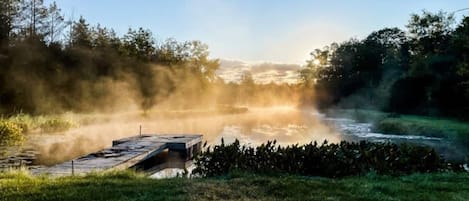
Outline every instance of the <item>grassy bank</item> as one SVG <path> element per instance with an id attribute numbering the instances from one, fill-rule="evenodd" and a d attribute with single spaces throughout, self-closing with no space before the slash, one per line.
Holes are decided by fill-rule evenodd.
<path id="1" fill-rule="evenodd" d="M 402 135 L 414 135 L 443 138 L 448 140 L 469 152 L 469 123 L 451 119 L 421 116 L 407 115 L 389 115 L 384 118 L 379 119 L 373 123 L 373 131 L 382 133 L 386 133 Z"/>
<path id="2" fill-rule="evenodd" d="M 447 173 L 417 174 L 399 177 L 389 177 L 370 175 L 362 177 L 352 177 L 340 179 L 330 179 L 314 177 L 286 176 L 262 176 L 247 174 L 228 175 L 223 177 L 214 178 L 186 179 L 181 178 L 157 180 L 147 178 L 142 175 L 129 172 L 116 172 L 118 173 L 97 174 L 81 177 L 68 177 L 58 178 L 34 177 L 19 173 L 0 174 L 0 200 L 140 200 L 449 200 L 469 200 L 469 173 Z"/>
<path id="3" fill-rule="evenodd" d="M 439 137 L 451 139 L 457 138 L 461 135 L 465 135 L 464 137 L 469 137 L 469 123 L 455 120 L 440 118 L 420 116 L 406 115 L 398 115 L 396 116 L 388 116 L 375 122 L 374 127 L 376 131 L 385 133 L 402 134 L 421 135 L 435 137 Z"/>
<path id="4" fill-rule="evenodd" d="M 330 115 L 342 117 L 351 118 L 359 122 L 366 122 L 373 123 L 372 131 L 386 134 L 405 135 L 417 135 L 421 136 L 445 138 L 459 143 L 463 145 L 469 145 L 469 122 L 467 122 L 441 117 L 436 117 L 412 115 L 407 115 L 387 113 L 373 110 L 349 109 L 344 110 L 331 110 L 326 113 Z"/>
<path id="5" fill-rule="evenodd" d="M 69 115 L 65 114 L 61 115 L 42 115 L 36 116 L 25 114 L 20 113 L 12 116 L 6 117 L 0 117 L 0 121 L 5 122 L 10 122 L 15 124 L 21 127 L 23 133 L 45 133 L 64 132 L 68 130 L 73 128 L 78 127 L 78 123 L 74 119 L 74 118 Z"/>

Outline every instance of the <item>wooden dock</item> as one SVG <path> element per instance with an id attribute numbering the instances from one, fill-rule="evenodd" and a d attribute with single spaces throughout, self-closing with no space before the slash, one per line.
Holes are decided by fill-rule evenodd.
<path id="1" fill-rule="evenodd" d="M 155 162 L 158 155 L 166 153 L 178 153 L 183 162 L 189 161 L 193 158 L 194 154 L 200 151 L 201 147 L 202 135 L 190 135 L 182 134 L 180 135 L 143 135 L 126 138 L 113 141 L 112 147 L 66 162 L 49 167 L 36 169 L 32 171 L 37 174 L 66 175 L 80 175 L 97 171 L 115 170 L 132 168 L 139 169 L 150 169 L 154 172 L 156 167 L 166 167 L 160 162 Z M 141 164 L 145 164 L 146 168 L 142 168 Z M 149 166 L 156 166 L 154 167 L 147 167 Z"/>

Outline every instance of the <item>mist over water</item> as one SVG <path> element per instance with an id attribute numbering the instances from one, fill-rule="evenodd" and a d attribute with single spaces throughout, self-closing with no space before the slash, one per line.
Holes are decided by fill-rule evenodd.
<path id="1" fill-rule="evenodd" d="M 162 115 L 157 112 L 143 116 L 137 113 L 126 113 L 110 116 L 103 115 L 95 117 L 95 121 L 76 129 L 70 130 L 64 134 L 41 134 L 31 136 L 29 143 L 41 152 L 37 163 L 49 165 L 68 160 L 111 146 L 113 140 L 125 137 L 138 135 L 140 124 L 142 127 L 142 134 L 203 134 L 203 140 L 210 144 L 220 144 L 222 137 L 227 144 L 237 139 L 243 144 L 255 145 L 267 142 L 269 140 L 276 140 L 279 145 L 301 144 L 313 141 L 321 142 L 325 140 L 338 143 L 341 139 L 341 135 L 323 123 L 313 110 L 307 109 L 302 110 L 286 106 L 264 108 L 249 108 L 248 112 L 240 114 L 218 114 L 185 112 L 189 115 Z"/>
<path id="2" fill-rule="evenodd" d="M 321 143 L 326 140 L 331 143 L 337 143 L 341 141 L 355 141 L 366 140 L 382 142 L 389 141 L 395 143 L 414 143 L 433 147 L 448 158 L 459 160 L 463 157 L 460 148 L 452 146 L 449 142 L 440 138 L 406 135 L 386 135 L 371 132 L 371 123 L 359 123 L 351 119 L 330 117 L 319 113 L 314 109 L 299 108 L 291 106 L 272 106 L 268 107 L 250 107 L 247 112 L 238 114 L 222 114 L 209 109 L 151 111 L 144 115 L 138 112 L 124 112 L 111 114 L 78 115 L 74 118 L 80 118 L 82 122 L 81 126 L 63 133 L 52 133 L 30 134 L 26 145 L 39 152 L 35 165 L 51 165 L 70 160 L 111 146 L 113 140 L 139 135 L 141 125 L 143 134 L 201 134 L 208 145 L 220 144 L 223 137 L 224 143 L 230 143 L 238 139 L 242 145 L 253 146 L 275 140 L 280 145 L 285 146 L 295 144 L 303 144 L 315 141 Z"/>

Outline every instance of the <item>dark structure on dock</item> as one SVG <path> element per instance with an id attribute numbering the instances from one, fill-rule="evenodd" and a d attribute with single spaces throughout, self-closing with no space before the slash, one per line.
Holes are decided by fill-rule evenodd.
<path id="1" fill-rule="evenodd" d="M 49 167 L 36 169 L 32 172 L 39 173 L 43 173 L 55 175 L 61 175 L 84 174 L 96 171 L 100 171 L 126 169 L 130 168 L 146 172 L 150 174 L 157 172 L 166 168 L 185 168 L 191 165 L 194 155 L 201 150 L 202 135 L 190 135 L 183 134 L 179 135 L 142 135 L 116 140 L 112 142 L 112 147 L 66 162 Z"/>

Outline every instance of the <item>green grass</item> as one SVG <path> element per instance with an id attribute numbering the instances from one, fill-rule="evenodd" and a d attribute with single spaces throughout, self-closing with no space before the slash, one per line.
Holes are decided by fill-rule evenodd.
<path id="1" fill-rule="evenodd" d="M 371 175 L 360 177 L 352 177 L 340 179 L 330 179 L 315 177 L 290 176 L 286 175 L 264 176 L 249 174 L 233 174 L 222 177 L 214 178 L 184 179 L 180 178 L 157 180 L 147 178 L 142 175 L 130 172 L 113 172 L 102 174 L 94 174 L 83 177 L 65 177 L 59 178 L 35 177 L 22 173 L 0 173 L 0 200 L 141 200 L 447 200 L 469 200 L 469 173 L 447 173 L 417 174 L 399 177 L 390 177 Z"/>
<path id="2" fill-rule="evenodd" d="M 421 116 L 405 115 L 401 115 L 396 117 L 388 117 L 377 121 L 374 126 L 376 131 L 380 132 L 398 134 L 424 135 L 427 136 L 447 138 L 455 138 L 459 135 L 466 135 L 469 139 L 469 123 L 455 120 L 439 118 Z"/>
<path id="3" fill-rule="evenodd" d="M 345 118 L 349 118 L 361 123 L 368 122 L 373 122 L 378 119 L 382 119 L 390 114 L 383 112 L 375 110 L 357 109 L 332 109 L 330 110 L 325 111 L 326 115 L 336 117 Z"/>
<path id="4" fill-rule="evenodd" d="M 454 146 L 452 147 L 460 150 L 465 158 L 466 162 L 469 162 L 469 122 L 466 122 L 448 118 L 412 115 L 407 115 L 381 112 L 381 111 L 357 109 L 346 109 L 342 110 L 332 110 L 327 112 L 331 115 L 334 116 L 349 118 L 353 119 L 359 122 L 364 122 L 373 123 L 372 132 L 376 132 L 385 134 L 404 135 L 414 135 L 430 137 L 438 137 L 449 141 Z"/>
<path id="5" fill-rule="evenodd" d="M 341 110 L 334 110 L 328 111 L 329 114 L 341 117 L 350 118 L 360 122 L 368 122 L 373 123 L 372 131 L 385 134 L 406 135 L 415 135 L 431 137 L 438 137 L 447 139 L 469 147 L 469 122 L 466 122 L 453 119 L 425 116 L 411 115 L 407 115 L 388 113 L 373 110 L 353 109 L 345 109 Z"/>
<path id="6" fill-rule="evenodd" d="M 383 133 L 409 135 L 414 135 L 445 138 L 464 150 L 469 152 L 469 123 L 450 119 L 437 118 L 431 117 L 407 115 L 399 115 L 399 116 L 383 118 L 375 122 L 373 126 L 373 131 Z M 469 160 L 467 156 L 465 160 Z"/>
<path id="7" fill-rule="evenodd" d="M 188 181 L 182 179 L 160 180 L 152 180 L 141 175 L 130 172 L 113 172 L 115 173 L 97 174 L 93 174 L 82 177 L 62 177 L 58 178 L 40 177 L 35 177 L 22 173 L 5 173 L 0 176 L 0 200 L 16 200 L 20 201 L 33 200 L 60 200 L 64 201 L 71 200 L 77 201 L 102 200 L 187 200 L 188 196 L 187 191 L 184 187 Z"/>

